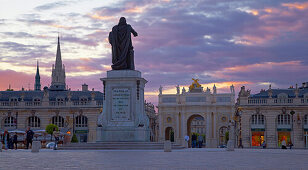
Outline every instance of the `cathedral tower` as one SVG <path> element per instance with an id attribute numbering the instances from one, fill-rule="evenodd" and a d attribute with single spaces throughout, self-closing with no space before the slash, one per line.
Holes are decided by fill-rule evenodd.
<path id="1" fill-rule="evenodd" d="M 58 35 L 58 42 L 57 47 L 56 60 L 55 65 L 52 66 L 52 80 L 50 90 L 66 90 L 65 75 L 65 67 L 62 63 L 61 55 L 60 44 L 60 40 Z"/>
<path id="2" fill-rule="evenodd" d="M 34 90 L 37 91 L 41 91 L 40 75 L 39 72 L 39 64 L 37 60 L 37 69 L 36 73 L 35 80 Z"/>

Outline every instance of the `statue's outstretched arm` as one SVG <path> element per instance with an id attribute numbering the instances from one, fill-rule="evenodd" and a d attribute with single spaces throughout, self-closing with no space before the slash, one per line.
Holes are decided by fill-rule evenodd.
<path id="1" fill-rule="evenodd" d="M 132 28 L 131 27 L 131 31 L 134 36 L 134 37 L 138 36 L 138 33 Z"/>

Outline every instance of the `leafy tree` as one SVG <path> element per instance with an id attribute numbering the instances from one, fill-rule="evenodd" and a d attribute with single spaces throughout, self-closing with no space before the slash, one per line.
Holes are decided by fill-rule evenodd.
<path id="1" fill-rule="evenodd" d="M 225 134 L 225 141 L 228 142 L 229 138 L 229 132 L 228 130 Z"/>
<path id="2" fill-rule="evenodd" d="M 73 136 L 71 140 L 71 143 L 78 143 L 78 140 L 76 134 L 73 134 Z"/>
<path id="3" fill-rule="evenodd" d="M 51 135 L 51 140 L 52 142 L 52 137 L 54 130 L 58 131 L 59 130 L 58 126 L 53 124 L 48 124 L 50 125 L 47 125 L 45 130 L 46 130 L 47 133 Z"/>

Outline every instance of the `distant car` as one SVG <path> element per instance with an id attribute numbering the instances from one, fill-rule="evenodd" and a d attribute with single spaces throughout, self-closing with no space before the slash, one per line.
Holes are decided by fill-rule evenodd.
<path id="1" fill-rule="evenodd" d="M 53 149 L 55 145 L 55 142 L 50 142 L 46 145 L 46 149 L 47 148 Z"/>
<path id="2" fill-rule="evenodd" d="M 222 148 L 226 148 L 226 145 L 220 145 L 217 147 Z"/>

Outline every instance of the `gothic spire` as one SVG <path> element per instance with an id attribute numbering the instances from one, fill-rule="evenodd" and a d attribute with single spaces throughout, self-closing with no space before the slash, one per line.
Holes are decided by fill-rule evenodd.
<path id="1" fill-rule="evenodd" d="M 37 67 L 35 79 L 34 90 L 36 91 L 40 91 L 41 89 L 40 77 L 39 70 L 39 63 L 37 60 Z"/>
<path id="2" fill-rule="evenodd" d="M 66 89 L 65 76 L 65 68 L 63 64 L 62 63 L 61 53 L 60 44 L 60 39 L 58 34 L 58 40 L 56 56 L 56 61 L 54 66 L 53 64 L 52 73 L 52 77 L 51 90 L 64 90 Z"/>
<path id="3" fill-rule="evenodd" d="M 60 43 L 59 34 L 58 37 L 58 42 L 57 47 L 56 60 L 55 67 L 60 70 L 62 69 L 62 61 L 61 54 Z"/>

